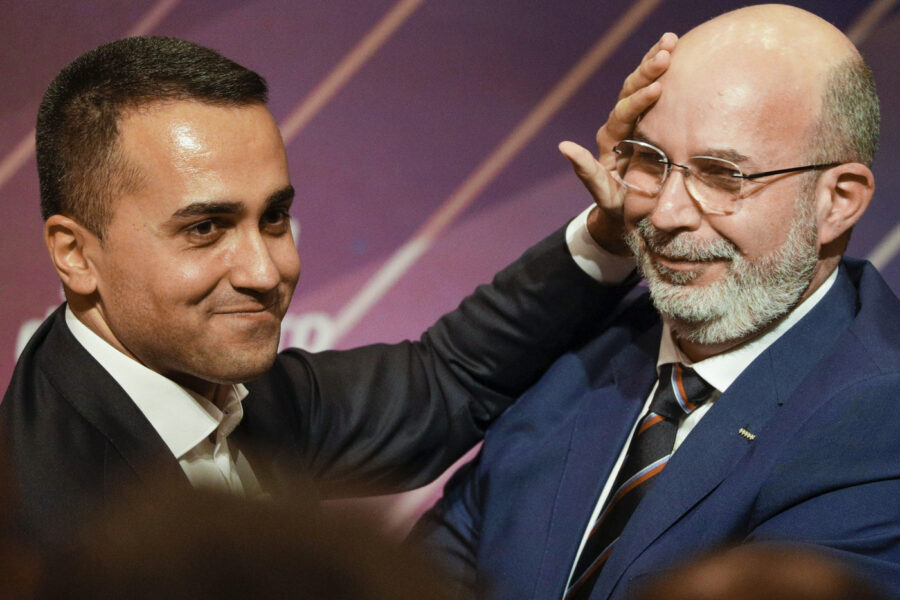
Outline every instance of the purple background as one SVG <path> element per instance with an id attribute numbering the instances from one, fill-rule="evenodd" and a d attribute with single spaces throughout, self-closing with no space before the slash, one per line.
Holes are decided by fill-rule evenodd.
<path id="1" fill-rule="evenodd" d="M 593 132 L 605 119 L 623 79 L 664 30 L 680 32 L 743 1 L 670 0 L 659 3 L 558 110 L 473 197 L 470 205 L 358 320 L 337 333 L 333 321 L 390 259 L 438 210 L 585 53 L 634 5 L 610 0 L 424 0 L 287 145 L 293 183 L 299 194 L 292 214 L 302 227 L 298 242 L 304 271 L 285 326 L 286 343 L 339 347 L 413 337 L 521 251 L 585 207 L 589 200 L 555 146 L 567 138 L 592 148 Z M 56 72 L 83 51 L 136 31 L 177 36 L 207 45 L 264 75 L 271 85 L 271 111 L 281 123 L 395 4 L 395 0 L 264 0 L 241 2 L 230 0 L 88 0 L 73 2 L 54 1 L 4 3 L 0 25 L 0 161 L 8 166 L 15 148 L 30 135 L 41 94 Z M 899 236 L 900 83 L 897 66 L 900 15 L 893 2 L 830 0 L 797 2 L 847 31 L 869 10 L 888 7 L 862 35 L 859 46 L 874 69 L 882 103 L 882 138 L 875 169 L 878 188 L 874 202 L 854 233 L 850 255 L 869 256 L 880 246 L 880 267 L 896 292 L 900 289 L 900 264 L 889 244 Z M 4 388 L 13 368 L 16 346 L 60 299 L 60 288 L 42 243 L 34 152 L 6 178 L 0 174 L 0 379 Z"/>

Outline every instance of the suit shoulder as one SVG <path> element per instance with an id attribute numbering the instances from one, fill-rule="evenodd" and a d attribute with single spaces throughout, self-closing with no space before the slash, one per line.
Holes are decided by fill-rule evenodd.
<path id="1" fill-rule="evenodd" d="M 55 342 L 60 327 L 64 327 L 64 315 L 62 306 L 41 324 L 29 340 L 18 359 L 0 407 L 0 417 L 7 420 L 11 411 L 21 411 L 36 412 L 36 403 L 49 401 L 58 402 L 62 400 L 62 395 L 52 376 L 53 369 L 63 355 L 68 353 Z"/>
<path id="2" fill-rule="evenodd" d="M 654 363 L 658 351 L 660 320 L 651 303 L 646 290 L 641 290 L 625 299 L 614 315 L 601 321 L 577 344 L 555 361 L 545 374 L 530 388 L 491 427 L 485 436 L 486 445 L 490 447 L 495 440 L 503 440 L 501 445 L 509 444 L 514 438 L 526 446 L 540 439 L 557 440 L 556 431 L 568 430 L 588 397 L 598 399 L 597 393 L 616 389 L 613 384 L 617 371 L 631 370 L 632 366 Z M 611 393 L 610 398 L 619 396 Z"/>
<path id="3" fill-rule="evenodd" d="M 900 301 L 884 280 L 879 272 L 869 262 L 852 259 L 845 259 L 847 271 L 857 290 L 858 302 L 856 315 L 849 332 L 867 354 L 872 363 L 883 373 L 895 373 L 900 371 Z"/>
<path id="4" fill-rule="evenodd" d="M 297 348 L 289 348 L 278 353 L 272 366 L 258 378 L 246 383 L 246 386 L 255 397 L 263 396 L 267 397 L 282 396 L 286 390 L 293 390 L 296 396 L 300 390 L 314 385 L 314 374 L 310 359 L 311 353 Z"/>
<path id="5" fill-rule="evenodd" d="M 769 463 L 768 474 L 758 496 L 757 505 L 760 514 L 771 515 L 785 508 L 785 499 L 839 497 L 842 490 L 859 489 L 868 484 L 892 482 L 892 494 L 896 494 L 900 475 L 900 417 L 896 410 L 897 392 L 900 388 L 900 373 L 895 372 L 865 377 L 830 391 L 822 389 L 818 398 L 811 394 L 804 394 L 793 410 L 786 413 L 760 436 L 756 443 L 764 442 L 760 454 Z"/>

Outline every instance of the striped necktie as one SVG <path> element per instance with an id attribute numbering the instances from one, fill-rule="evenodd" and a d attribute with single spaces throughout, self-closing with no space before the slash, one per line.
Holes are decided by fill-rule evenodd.
<path id="1" fill-rule="evenodd" d="M 638 424 L 623 465 L 616 479 L 613 489 L 586 542 L 565 595 L 565 600 L 581 600 L 589 597 L 598 573 L 605 563 L 631 515 L 652 484 L 656 475 L 662 471 L 672 453 L 677 429 L 681 418 L 690 413 L 709 398 L 714 389 L 690 368 L 675 363 L 661 366 L 658 385 L 647 414 Z"/>

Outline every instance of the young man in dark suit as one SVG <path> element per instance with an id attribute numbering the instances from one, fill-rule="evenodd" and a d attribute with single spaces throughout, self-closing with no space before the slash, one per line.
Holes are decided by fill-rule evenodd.
<path id="1" fill-rule="evenodd" d="M 256 74 L 206 48 L 172 38 L 146 37 L 120 40 L 91 51 L 64 68 L 48 89 L 38 114 L 37 153 L 46 244 L 68 300 L 39 329 L 23 352 L 0 408 L 0 451 L 8 458 L 20 501 L 19 521 L 27 538 L 51 546 L 67 539 L 89 512 L 103 506 L 119 488 L 136 485 L 142 492 L 191 486 L 217 489 L 252 497 L 274 493 L 302 472 L 317 477 L 325 493 L 350 484 L 380 491 L 410 488 L 431 480 L 480 438 L 484 427 L 527 387 L 591 318 L 613 308 L 628 286 L 599 285 L 573 262 L 580 241 L 611 229 L 595 218 L 546 239 L 430 328 L 419 341 L 316 354 L 295 349 L 277 353 L 280 326 L 299 275 L 300 265 L 287 215 L 293 196 L 281 136 L 266 106 L 266 83 Z M 626 87 L 622 110 L 610 120 L 609 130 L 623 133 L 659 92 L 646 86 L 665 68 L 668 53 L 660 45 Z M 627 262 L 618 272 L 601 277 L 611 283 L 622 281 L 631 266 Z"/>

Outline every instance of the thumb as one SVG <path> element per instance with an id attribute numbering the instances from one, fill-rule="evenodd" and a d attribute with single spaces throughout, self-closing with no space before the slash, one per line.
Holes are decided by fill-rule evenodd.
<path id="1" fill-rule="evenodd" d="M 594 157 L 590 151 L 572 141 L 565 141 L 560 143 L 558 147 L 561 153 L 570 161 L 576 174 L 600 206 L 605 207 L 611 204 L 613 193 L 609 176 L 607 171 Z"/>

